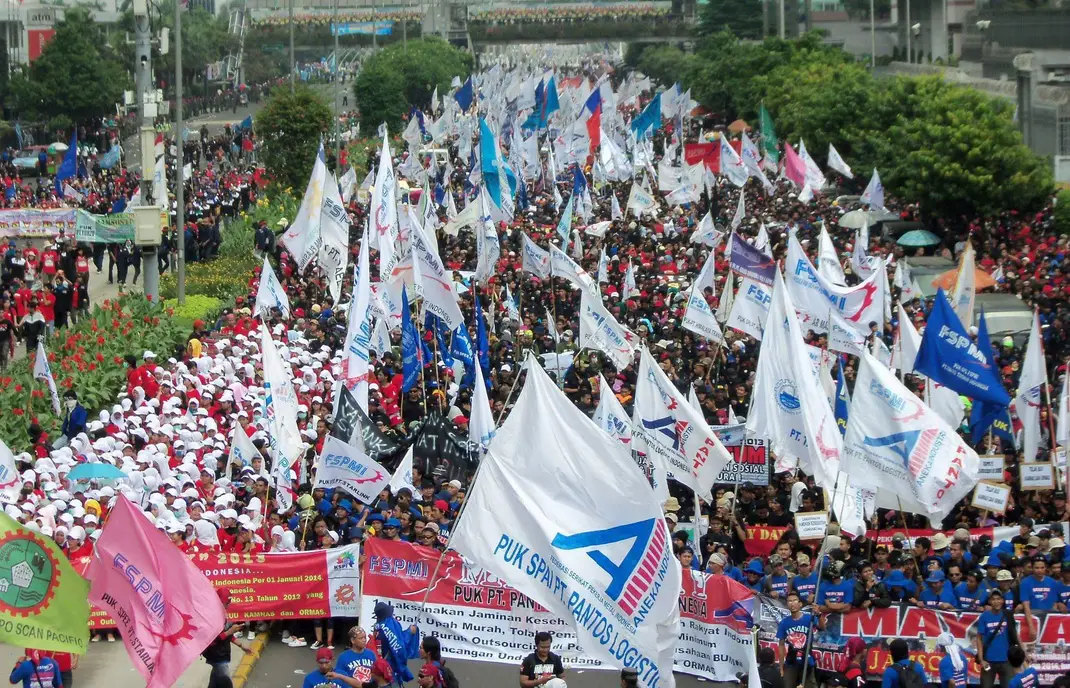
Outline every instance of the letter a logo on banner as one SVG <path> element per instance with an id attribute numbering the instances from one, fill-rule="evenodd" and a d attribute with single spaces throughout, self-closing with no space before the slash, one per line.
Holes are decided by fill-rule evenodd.
<path id="1" fill-rule="evenodd" d="M 627 615 L 632 615 L 645 595 L 653 585 L 661 551 L 665 544 L 665 534 L 663 529 L 656 529 L 654 518 L 608 529 L 577 533 L 572 535 L 558 534 L 552 542 L 552 546 L 565 550 L 586 549 L 631 540 L 633 544 L 619 563 L 614 562 L 601 549 L 593 549 L 587 552 L 588 556 L 610 575 L 611 581 L 605 591 L 621 608 Z M 652 534 L 655 540 L 651 544 Z"/>

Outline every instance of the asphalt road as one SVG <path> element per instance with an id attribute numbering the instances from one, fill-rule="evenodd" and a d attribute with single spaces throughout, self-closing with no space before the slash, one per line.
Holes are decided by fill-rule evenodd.
<path id="1" fill-rule="evenodd" d="M 291 648 L 281 643 L 276 636 L 265 649 L 254 669 L 247 684 L 248 688 L 301 688 L 306 674 L 316 671 L 315 653 L 307 647 Z M 455 674 L 463 688 L 518 688 L 519 666 L 459 660 L 448 660 L 448 665 Z M 618 688 L 620 684 L 617 671 L 586 670 L 566 672 L 565 678 L 569 688 Z M 737 685 L 711 682 L 676 673 L 676 685 L 680 688 L 714 688 Z M 409 665 L 415 677 L 418 673 L 420 661 L 414 661 Z M 335 656 L 345 649 L 336 645 Z"/>

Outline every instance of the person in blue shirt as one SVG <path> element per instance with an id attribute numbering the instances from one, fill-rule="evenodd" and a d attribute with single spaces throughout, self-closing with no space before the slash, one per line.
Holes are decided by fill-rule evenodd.
<path id="1" fill-rule="evenodd" d="M 881 684 L 882 688 L 904 688 L 902 678 L 903 672 L 914 671 L 919 678 L 922 686 L 927 684 L 928 680 L 923 667 L 918 662 L 910 660 L 907 642 L 901 638 L 895 638 L 889 645 L 892 664 L 884 670 Z"/>
<path id="2" fill-rule="evenodd" d="M 1059 594 L 1059 601 L 1056 606 L 1056 610 L 1064 613 L 1070 610 L 1070 559 L 1066 559 L 1062 562 L 1061 571 L 1061 586 Z"/>
<path id="3" fill-rule="evenodd" d="M 817 574 L 811 570 L 811 561 L 809 556 L 804 553 L 799 553 L 796 558 L 797 566 L 797 573 L 791 582 L 791 589 L 798 594 L 803 603 L 808 604 L 812 602 L 816 590 L 818 578 Z"/>
<path id="4" fill-rule="evenodd" d="M 844 580 L 843 575 L 844 563 L 840 561 L 832 561 L 826 570 L 830 581 L 821 586 L 817 596 L 817 602 L 820 612 L 824 614 L 832 612 L 845 612 L 850 610 L 853 603 L 854 586 L 852 582 Z"/>
<path id="5" fill-rule="evenodd" d="M 976 656 L 982 670 L 981 683 L 982 688 L 993 688 L 998 677 L 1001 687 L 1007 686 L 1013 674 L 1012 668 L 1008 661 L 1008 653 L 1012 645 L 1017 645 L 1016 631 L 1015 622 L 1009 610 L 1004 607 L 1004 593 L 997 588 L 989 592 L 986 610 L 978 618 L 976 622 L 977 635 L 975 637 Z"/>
<path id="6" fill-rule="evenodd" d="M 952 610 L 956 608 L 957 601 L 950 587 L 946 582 L 943 571 L 936 570 L 930 573 L 925 582 L 925 587 L 921 592 L 918 598 L 918 606 L 948 610 Z"/>
<path id="7" fill-rule="evenodd" d="M 762 589 L 763 593 L 771 597 L 779 599 L 784 599 L 788 592 L 790 585 L 791 576 L 786 572 L 784 562 L 781 556 L 776 554 L 771 554 L 768 559 L 770 571 L 763 580 L 762 585 Z"/>
<path id="8" fill-rule="evenodd" d="M 939 688 L 967 688 L 968 659 L 963 651 L 958 645 L 952 633 L 944 632 L 937 638 L 937 645 L 945 650 L 945 655 L 940 661 L 938 668 L 940 681 Z"/>
<path id="9" fill-rule="evenodd" d="M 762 581 L 764 577 L 764 568 L 759 558 L 751 559 L 743 571 L 745 578 L 743 584 L 755 593 L 760 593 L 762 588 Z"/>
<path id="10" fill-rule="evenodd" d="M 998 572 L 1001 566 L 998 556 L 991 554 L 983 561 L 985 576 L 981 584 L 985 594 L 992 589 L 999 587 L 997 579 Z"/>
<path id="11" fill-rule="evenodd" d="M 1040 676 L 1036 669 L 1031 667 L 1026 667 L 1026 654 L 1023 648 L 1019 646 L 1013 646 L 1008 653 L 1008 659 L 1009 663 L 1015 672 L 1015 676 L 1011 680 L 1008 688 L 1037 688 L 1040 684 Z"/>
<path id="12" fill-rule="evenodd" d="M 894 601 L 909 601 L 915 598 L 917 594 L 917 585 L 907 577 L 902 568 L 901 559 L 897 558 L 894 561 L 892 570 L 885 577 L 883 582 L 889 592 L 890 597 Z"/>
<path id="13" fill-rule="evenodd" d="M 350 646 L 338 657 L 336 665 L 336 673 L 344 675 L 354 679 L 360 686 L 371 679 L 371 669 L 378 656 L 367 645 L 368 636 L 365 630 L 360 626 L 356 626 L 349 631 L 349 638 Z"/>
<path id="14" fill-rule="evenodd" d="M 982 585 L 983 573 L 979 570 L 974 570 L 967 573 L 964 581 L 955 586 L 954 590 L 957 608 L 966 611 L 983 611 L 984 604 L 987 594 Z"/>
<path id="15" fill-rule="evenodd" d="M 1019 585 L 1020 604 L 1027 616 L 1031 616 L 1031 611 L 1051 611 L 1057 602 L 1061 585 L 1047 575 L 1047 562 L 1043 555 L 1034 555 L 1032 562 L 1032 576 L 1023 578 Z"/>
<path id="16" fill-rule="evenodd" d="M 348 684 L 341 679 L 341 674 L 334 671 L 333 652 L 330 648 L 324 647 L 317 650 L 316 654 L 317 670 L 305 675 L 302 688 L 350 688 Z"/>
<path id="17" fill-rule="evenodd" d="M 812 614 L 802 612 L 803 604 L 797 593 L 789 592 L 785 600 L 790 613 L 779 621 L 777 631 L 777 637 L 779 641 L 779 655 L 781 672 L 784 679 L 784 688 L 797 688 L 801 679 L 804 659 L 814 622 Z M 808 670 L 807 688 L 812 688 L 815 684 L 812 670 Z M 819 629 L 824 627 L 824 617 L 819 617 Z M 808 662 L 810 666 L 815 666 L 811 656 Z"/>
<path id="18" fill-rule="evenodd" d="M 59 665 L 50 657 L 42 657 L 37 663 L 23 654 L 16 662 L 15 666 L 10 675 L 9 680 L 11 684 L 22 683 L 23 688 L 62 688 L 63 686 Z"/>

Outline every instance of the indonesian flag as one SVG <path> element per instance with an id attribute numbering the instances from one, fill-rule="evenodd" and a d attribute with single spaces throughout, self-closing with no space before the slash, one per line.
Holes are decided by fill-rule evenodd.
<path id="1" fill-rule="evenodd" d="M 598 149 L 600 143 L 602 103 L 599 89 L 595 89 L 591 94 L 585 103 L 581 116 L 587 113 L 586 127 L 590 142 L 590 151 L 593 152 Z"/>

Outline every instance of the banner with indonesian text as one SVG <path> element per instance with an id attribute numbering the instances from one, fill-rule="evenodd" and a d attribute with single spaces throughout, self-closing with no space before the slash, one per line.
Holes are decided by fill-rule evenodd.
<path id="1" fill-rule="evenodd" d="M 446 657 L 498 663 L 518 664 L 533 650 L 534 634 L 546 630 L 553 634 L 553 651 L 572 669 L 613 669 L 584 653 L 569 625 L 482 569 L 472 567 L 455 551 L 446 552 L 429 596 L 426 589 L 441 553 L 424 547 L 375 539 L 365 543 L 361 618 L 370 618 L 377 601 L 390 602 L 401 625 L 418 624 L 422 633 L 439 637 Z M 753 655 L 751 634 L 743 629 L 749 624 L 750 614 L 734 615 L 733 602 L 706 589 L 710 577 L 695 571 L 684 576 L 680 599 L 681 633 L 675 656 L 675 670 L 716 680 L 735 681 L 736 674 L 747 672 L 746 662 Z M 421 615 L 420 608 L 426 595 L 428 604 Z"/>
<path id="2" fill-rule="evenodd" d="M 224 553 L 188 553 L 188 557 L 217 588 L 228 588 L 232 597 L 227 616 L 234 621 L 256 620 L 309 619 L 336 617 L 354 617 L 358 616 L 360 587 L 359 544 L 345 547 L 307 552 L 256 554 Z M 91 608 L 90 625 L 92 629 L 109 628 L 115 625 L 102 610 Z M 81 571 L 87 562 L 73 562 Z"/>
<path id="3" fill-rule="evenodd" d="M 862 637 L 869 645 L 865 665 L 867 676 L 879 675 L 891 662 L 888 643 L 897 637 L 906 640 L 910 648 L 911 658 L 921 663 L 929 677 L 939 676 L 939 663 L 946 653 L 936 645 L 936 638 L 943 632 L 950 632 L 970 658 L 969 667 L 970 683 L 979 683 L 979 668 L 973 660 L 978 613 L 943 611 L 904 604 L 895 604 L 885 609 L 854 610 L 846 614 L 829 614 L 824 631 L 816 631 L 812 645 L 812 655 L 819 673 L 823 671 L 836 671 L 844 660 L 844 649 L 849 638 Z M 1065 643 L 1070 636 L 1070 614 L 1033 612 L 1039 632 L 1035 639 L 1030 631 L 1023 614 L 1017 615 L 1019 639 L 1032 647 L 1031 664 L 1041 674 L 1041 685 L 1051 685 L 1056 677 L 1070 670 L 1070 651 Z M 779 643 L 776 637 L 777 625 L 789 612 L 781 602 L 762 596 L 756 604 L 759 646 L 776 647 Z"/>

